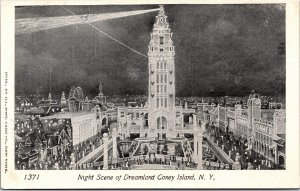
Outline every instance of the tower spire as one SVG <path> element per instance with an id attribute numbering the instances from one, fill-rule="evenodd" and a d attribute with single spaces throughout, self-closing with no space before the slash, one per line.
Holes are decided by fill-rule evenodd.
<path id="1" fill-rule="evenodd" d="M 159 5 L 160 9 L 159 7 L 159 15 L 165 15 L 164 9 L 164 5 Z"/>
<path id="2" fill-rule="evenodd" d="M 160 6 L 158 15 L 156 17 L 156 23 L 154 24 L 154 28 L 169 28 L 169 25 L 167 21 L 167 17 L 165 13 L 165 11 L 163 5 L 158 5 Z"/>
<path id="3" fill-rule="evenodd" d="M 99 83 L 98 89 L 99 87 L 99 94 L 102 94 L 103 87 L 101 81 Z"/>

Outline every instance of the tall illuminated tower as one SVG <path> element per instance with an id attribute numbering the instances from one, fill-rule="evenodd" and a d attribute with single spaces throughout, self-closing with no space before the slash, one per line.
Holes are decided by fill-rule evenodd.
<path id="1" fill-rule="evenodd" d="M 175 53 L 172 39 L 172 35 L 163 6 L 160 6 L 159 14 L 156 16 L 156 20 L 151 35 L 151 40 L 149 44 L 148 58 L 149 72 L 149 93 L 148 97 L 149 109 L 149 137 L 156 137 L 160 138 L 167 137 L 174 137 L 175 135 L 174 131 L 176 111 L 175 110 L 175 76 L 174 57 Z"/>

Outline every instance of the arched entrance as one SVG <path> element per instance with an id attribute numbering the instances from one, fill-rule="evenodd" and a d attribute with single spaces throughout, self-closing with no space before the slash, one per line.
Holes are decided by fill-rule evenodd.
<path id="1" fill-rule="evenodd" d="M 163 116 L 159 117 L 157 119 L 157 126 L 158 134 L 157 132 L 158 136 L 158 139 L 164 139 L 166 138 L 166 134 L 165 131 L 167 128 L 167 119 Z"/>
<path id="2" fill-rule="evenodd" d="M 83 95 L 83 91 L 82 91 L 81 87 L 72 87 L 69 93 L 69 97 L 68 101 L 69 105 L 69 110 L 72 111 L 76 111 L 81 110 L 82 103 L 84 99 Z"/>
<path id="3" fill-rule="evenodd" d="M 140 133 L 130 133 L 130 140 L 133 140 L 140 137 Z"/>
<path id="4" fill-rule="evenodd" d="M 25 170 L 26 168 L 26 164 L 27 163 L 23 162 L 19 165 L 19 169 L 21 170 Z"/>
<path id="5" fill-rule="evenodd" d="M 185 124 L 191 124 L 193 121 L 193 115 L 194 114 L 190 113 L 185 114 L 187 113 L 183 114 L 184 125 Z"/>
<path id="6" fill-rule="evenodd" d="M 162 116 L 163 117 L 158 117 L 157 120 L 157 129 L 162 129 L 163 130 L 167 128 L 167 119 L 166 118 Z"/>
<path id="7" fill-rule="evenodd" d="M 254 148 L 257 152 L 259 147 L 259 142 L 257 140 L 255 143 L 255 148 Z"/>
<path id="8" fill-rule="evenodd" d="M 72 111 L 79 111 L 80 109 L 80 104 L 79 100 L 75 99 L 77 98 L 71 97 L 73 98 L 69 99 L 69 110 Z"/>
<path id="9" fill-rule="evenodd" d="M 284 169 L 285 167 L 285 161 L 284 157 L 280 155 L 278 161 L 279 167 L 280 169 Z"/>
<path id="10" fill-rule="evenodd" d="M 105 116 L 102 120 L 102 125 L 106 125 L 107 119 Z"/>
<path id="11" fill-rule="evenodd" d="M 148 126 L 148 114 L 147 112 L 144 116 L 145 126 Z"/>

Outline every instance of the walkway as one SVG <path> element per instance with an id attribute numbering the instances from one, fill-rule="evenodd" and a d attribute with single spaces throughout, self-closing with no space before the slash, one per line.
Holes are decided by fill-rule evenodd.
<path id="1" fill-rule="evenodd" d="M 217 157 L 222 163 L 233 164 L 234 162 L 218 145 L 211 140 L 208 136 L 204 135 L 205 138 L 206 136 L 207 141 L 211 147 L 210 147 L 214 153 Z"/>
<path id="2" fill-rule="evenodd" d="M 80 165 L 87 162 L 91 161 L 95 161 L 96 159 L 101 157 L 103 154 L 104 146 L 103 144 L 101 145 L 86 156 L 84 157 L 76 163 L 76 165 Z M 111 137 L 108 141 L 108 151 L 112 146 L 112 139 Z"/>

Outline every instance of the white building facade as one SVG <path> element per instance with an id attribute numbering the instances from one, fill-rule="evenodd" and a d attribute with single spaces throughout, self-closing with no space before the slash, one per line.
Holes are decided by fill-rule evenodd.
<path id="1" fill-rule="evenodd" d="M 234 111 L 231 111 L 229 108 L 218 106 L 218 116 L 217 125 L 222 131 L 231 132 L 240 137 L 246 141 L 248 146 L 248 149 L 252 149 L 261 155 L 266 158 L 266 164 L 271 165 L 269 164 L 273 163 L 280 166 L 280 168 L 285 168 L 285 139 L 286 129 L 285 114 L 285 110 L 280 107 L 274 110 L 273 120 L 266 120 L 262 119 L 261 101 L 259 95 L 252 92 L 249 96 L 247 104 L 247 108 L 246 113 L 242 112 L 241 105 L 236 103 Z"/>

